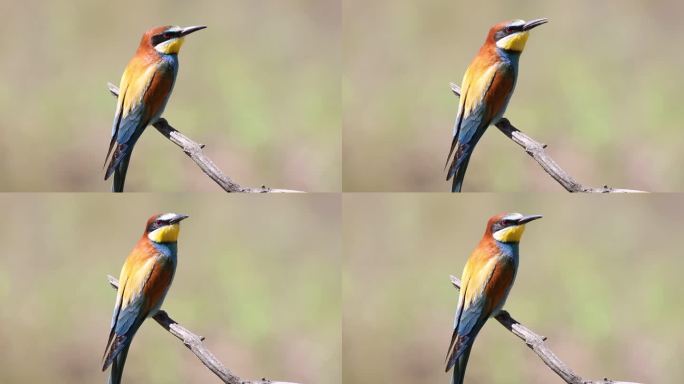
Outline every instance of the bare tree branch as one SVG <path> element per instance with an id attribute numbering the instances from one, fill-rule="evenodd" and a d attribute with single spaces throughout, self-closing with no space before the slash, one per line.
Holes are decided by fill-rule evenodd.
<path id="1" fill-rule="evenodd" d="M 554 354 L 546 344 L 545 342 L 547 338 L 536 333 L 513 319 L 507 311 L 502 310 L 495 318 L 507 329 L 526 343 L 526 345 L 536 353 L 546 365 L 550 368 L 568 384 L 639 384 L 631 382 L 616 381 L 605 378 L 601 380 L 590 380 L 584 379 L 578 375 Z M 455 288 L 460 289 L 461 283 L 460 279 L 451 274 L 450 279 Z"/>
<path id="2" fill-rule="evenodd" d="M 166 119 L 162 118 L 152 125 L 164 136 L 179 147 L 199 166 L 202 171 L 227 192 L 262 193 L 286 193 L 303 192 L 294 190 L 280 189 L 274 189 L 263 186 L 258 188 L 244 187 L 238 184 L 228 177 L 224 175 L 220 169 L 203 153 L 204 144 L 200 144 L 192 140 L 171 126 Z M 119 96 L 119 88 L 112 83 L 108 83 L 109 91 L 115 96 Z"/>
<path id="3" fill-rule="evenodd" d="M 287 382 L 273 381 L 263 378 L 255 381 L 245 380 L 235 375 L 220 362 L 205 346 L 202 342 L 205 338 L 195 334 L 189 330 L 183 327 L 172 319 L 169 316 L 165 311 L 161 310 L 152 318 L 170 333 L 183 342 L 186 347 L 192 351 L 203 364 L 225 383 L 230 384 L 297 384 Z M 118 290 L 118 280 L 114 277 L 108 274 L 108 279 L 111 286 Z"/>
<path id="4" fill-rule="evenodd" d="M 503 118 L 495 125 L 501 132 L 525 150 L 528 155 L 535 159 L 544 170 L 548 174 L 569 192 L 602 193 L 644 193 L 645 191 L 626 189 L 613 188 L 606 186 L 597 188 L 584 186 L 578 182 L 558 165 L 545 151 L 547 145 L 540 143 L 528 136 L 512 125 L 508 119 Z M 451 89 L 455 95 L 460 97 L 460 87 L 454 83 L 450 83 Z"/>

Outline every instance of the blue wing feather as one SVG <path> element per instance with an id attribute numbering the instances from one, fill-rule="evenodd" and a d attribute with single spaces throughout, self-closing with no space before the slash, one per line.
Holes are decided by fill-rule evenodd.
<path id="1" fill-rule="evenodd" d="M 142 291 L 143 286 L 139 287 L 139 291 L 135 293 L 128 304 L 124 306 L 123 299 L 125 291 L 131 288 L 127 281 L 121 281 L 120 292 L 117 296 L 117 300 L 114 308 L 109 339 L 105 353 L 103 370 L 107 368 L 117 357 L 122 350 L 128 346 L 137 330 L 147 316 L 147 313 L 143 313 L 143 309 L 146 308 L 145 296 Z"/>
<path id="2" fill-rule="evenodd" d="M 482 121 L 486 113 L 486 104 L 480 103 L 468 116 L 460 120 L 459 127 L 457 131 L 458 135 L 453 138 L 453 146 L 457 148 L 454 157 L 454 162 L 450 168 L 448 173 L 447 180 L 451 178 L 461 166 L 461 165 L 471 154 L 472 150 L 486 130 L 486 126 L 483 127 Z"/>
<path id="3" fill-rule="evenodd" d="M 144 103 L 139 103 L 125 116 L 120 121 L 116 135 L 116 141 L 121 144 L 128 144 L 131 139 L 136 133 L 140 134 L 144 126 L 142 126 L 143 121 L 142 120 L 145 113 L 145 108 Z"/>
<path id="4" fill-rule="evenodd" d="M 147 316 L 141 312 L 144 307 L 144 295 L 137 295 L 133 301 L 119 312 L 117 321 L 114 330 L 116 334 L 123 335 L 127 334 L 134 323 L 140 319 L 143 319 Z"/>
<path id="5" fill-rule="evenodd" d="M 468 308 L 464 310 L 462 314 L 459 322 L 457 326 L 457 331 L 459 335 L 470 335 L 473 330 L 475 330 L 479 322 L 484 318 L 485 320 L 488 318 L 488 314 L 484 314 L 485 301 L 482 297 L 475 302 L 471 304 Z"/>

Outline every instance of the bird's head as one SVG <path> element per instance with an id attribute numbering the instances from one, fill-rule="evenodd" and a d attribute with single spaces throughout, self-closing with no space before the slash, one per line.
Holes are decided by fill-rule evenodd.
<path id="1" fill-rule="evenodd" d="M 207 26 L 192 26 L 188 27 L 170 26 L 160 26 L 149 30 L 144 34 L 142 44 L 148 45 L 154 48 L 154 50 L 161 54 L 177 54 L 184 42 L 185 36 L 197 31 L 204 29 Z"/>
<path id="2" fill-rule="evenodd" d="M 506 51 L 519 53 L 523 51 L 529 35 L 530 30 L 540 25 L 547 23 L 549 19 L 541 18 L 525 22 L 524 20 L 516 20 L 504 22 L 497 24 L 490 29 L 488 40 L 496 45 L 497 48 Z"/>
<path id="3" fill-rule="evenodd" d="M 526 216 L 519 213 L 509 213 L 507 214 L 499 214 L 489 219 L 487 230 L 496 241 L 503 243 L 519 243 L 525 228 L 525 224 L 543 217 L 540 215 L 532 215 Z"/>
<path id="4" fill-rule="evenodd" d="M 179 223 L 190 216 L 173 213 L 166 213 L 164 214 L 158 214 L 149 218 L 146 225 L 145 234 L 150 241 L 157 243 L 169 243 L 177 241 L 179 233 Z"/>

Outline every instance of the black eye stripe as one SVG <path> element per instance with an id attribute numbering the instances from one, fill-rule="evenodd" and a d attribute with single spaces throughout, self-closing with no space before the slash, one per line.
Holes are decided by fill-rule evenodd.
<path id="1" fill-rule="evenodd" d="M 147 232 L 151 232 L 162 227 L 166 226 L 170 224 L 170 222 L 166 220 L 156 220 L 152 222 L 148 225 Z"/>
<path id="2" fill-rule="evenodd" d="M 505 27 L 500 30 L 495 34 L 495 38 L 497 41 L 511 34 L 523 31 L 523 26 L 525 25 L 510 25 Z"/>
<path id="3" fill-rule="evenodd" d="M 502 220 L 495 222 L 492 226 L 492 233 L 494 233 L 502 229 L 516 225 L 517 225 L 517 221 L 516 220 L 506 219 L 502 219 Z"/>
<path id="4" fill-rule="evenodd" d="M 153 46 L 155 46 L 163 42 L 180 36 L 181 32 L 179 31 L 165 31 L 165 32 L 152 36 L 151 41 Z"/>
<path id="5" fill-rule="evenodd" d="M 153 36 L 151 41 L 153 46 L 155 46 L 162 42 L 166 40 L 167 39 L 164 39 L 163 35 L 155 35 Z"/>

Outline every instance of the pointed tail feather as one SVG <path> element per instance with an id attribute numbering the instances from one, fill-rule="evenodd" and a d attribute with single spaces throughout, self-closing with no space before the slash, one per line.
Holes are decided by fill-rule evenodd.
<path id="1" fill-rule="evenodd" d="M 456 363 L 454 367 L 452 379 L 452 384 L 464 384 L 464 379 L 466 368 L 473 343 L 469 343 L 467 347 L 461 354 Z"/>
<path id="2" fill-rule="evenodd" d="M 130 345 L 128 342 L 123 349 L 114 360 L 112 366 L 110 373 L 109 384 L 121 384 L 123 373 L 124 366 L 126 361 L 127 355 Z"/>
<path id="3" fill-rule="evenodd" d="M 134 336 L 145 318 L 144 317 L 135 321 L 130 327 L 125 335 L 121 335 L 114 333 L 110 334 L 110 338 L 104 359 L 102 370 L 104 371 L 111 365 L 110 377 L 109 384 L 120 384 L 124 366 L 130 346 Z"/>
<path id="4" fill-rule="evenodd" d="M 115 338 L 115 334 L 114 329 L 112 329 L 109 336 L 104 353 L 102 358 L 103 364 L 107 359 L 107 357 L 110 353 L 110 349 Z M 102 370 L 104 371 L 105 370 L 107 366 L 105 365 Z"/>
<path id="5" fill-rule="evenodd" d="M 114 172 L 118 166 L 124 159 L 130 155 L 129 146 L 126 144 L 117 144 L 115 148 L 105 174 L 104 180 L 107 180 Z"/>
<path id="6" fill-rule="evenodd" d="M 464 352 L 472 346 L 471 340 L 469 336 L 458 335 L 455 329 L 453 334 L 451 342 L 449 348 L 446 360 L 447 364 L 446 367 L 445 372 L 447 372 L 453 367 L 454 367 L 458 359 L 462 356 Z"/>
<path id="7" fill-rule="evenodd" d="M 115 149 L 105 175 L 105 181 L 114 174 L 114 178 L 112 186 L 112 192 L 123 192 L 127 170 L 132 152 L 132 146 L 125 144 L 118 144 Z"/>
<path id="8" fill-rule="evenodd" d="M 103 361 L 102 371 L 105 371 L 115 360 L 123 351 L 128 349 L 130 342 L 128 337 L 124 335 L 118 335 L 114 334 L 114 338 L 113 336 L 108 343 L 107 348 Z"/>
<path id="9" fill-rule="evenodd" d="M 452 140 L 449 152 L 444 166 L 444 170 L 446 170 L 451 158 L 458 143 L 458 137 L 455 135 Z"/>
<path id="10" fill-rule="evenodd" d="M 116 137 L 114 136 L 112 136 L 109 146 L 107 154 L 104 161 L 103 168 L 105 168 L 106 167 L 111 153 L 112 153 L 112 148 L 113 150 L 116 141 Z"/>
<path id="11" fill-rule="evenodd" d="M 470 157 L 472 153 L 468 144 L 462 144 L 456 149 L 453 160 L 448 172 L 446 180 L 449 181 L 453 176 L 452 188 L 452 192 L 461 192 L 463 182 Z"/>
<path id="12" fill-rule="evenodd" d="M 448 348 L 447 353 L 445 360 L 446 365 L 447 364 L 446 369 L 447 373 L 453 364 L 454 363 L 451 363 L 452 358 L 451 357 L 454 352 L 454 346 L 456 341 L 458 337 L 458 334 L 456 329 L 454 329 L 450 343 Z"/>
<path id="13" fill-rule="evenodd" d="M 468 160 L 465 158 L 469 158 L 472 153 L 470 145 L 461 143 L 456 143 L 455 150 L 453 155 L 453 159 L 448 169 L 446 180 L 450 180 L 456 173 L 459 168 L 461 168 L 463 162 Z"/>
<path id="14" fill-rule="evenodd" d="M 124 192 L 124 187 L 127 170 L 129 164 L 130 156 L 127 156 L 119 165 L 119 166 L 114 172 L 114 177 L 112 187 L 112 192 Z"/>
<path id="15" fill-rule="evenodd" d="M 461 192 L 462 187 L 466 171 L 470 157 L 469 153 L 462 161 L 455 174 L 454 178 L 452 182 L 452 192 Z"/>

